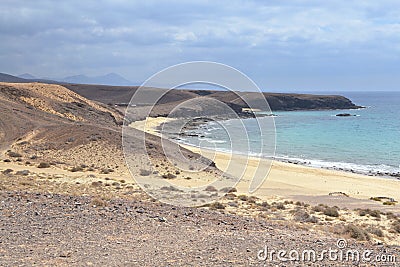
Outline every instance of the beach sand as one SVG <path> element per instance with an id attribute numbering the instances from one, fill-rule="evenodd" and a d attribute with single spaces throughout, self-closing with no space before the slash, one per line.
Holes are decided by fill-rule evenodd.
<path id="1" fill-rule="evenodd" d="M 255 157 L 249 157 L 242 155 L 206 150 L 191 146 L 184 147 L 213 160 L 218 168 L 223 171 L 235 176 L 239 175 L 242 178 L 236 187 L 239 193 L 245 194 L 249 194 L 249 186 L 256 170 L 258 166 L 267 166 L 271 165 L 270 171 L 261 186 L 252 195 L 256 196 L 262 199 L 268 200 L 291 199 L 297 201 L 304 201 L 313 204 L 327 204 L 350 208 L 378 208 L 382 210 L 400 212 L 398 205 L 394 206 L 385 206 L 380 202 L 370 200 L 371 197 L 385 197 L 392 198 L 398 201 L 399 199 L 400 180 L 396 179 L 380 177 L 375 177 L 347 172 L 317 168 L 294 164 L 276 161 L 272 161 Z M 157 118 L 149 118 L 145 121 L 139 121 L 132 124 L 131 126 L 153 134 L 160 135 L 157 127 L 163 123 L 172 119 L 168 118 L 159 117 Z"/>

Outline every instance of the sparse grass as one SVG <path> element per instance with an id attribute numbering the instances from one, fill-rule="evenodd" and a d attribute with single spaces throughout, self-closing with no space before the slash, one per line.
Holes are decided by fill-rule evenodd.
<path id="1" fill-rule="evenodd" d="M 38 166 L 38 168 L 49 168 L 51 165 L 49 163 L 45 162 L 41 162 Z"/>
<path id="2" fill-rule="evenodd" d="M 379 201 L 380 203 L 381 199 L 382 198 L 376 197 L 371 197 L 370 200 L 377 201 Z"/>

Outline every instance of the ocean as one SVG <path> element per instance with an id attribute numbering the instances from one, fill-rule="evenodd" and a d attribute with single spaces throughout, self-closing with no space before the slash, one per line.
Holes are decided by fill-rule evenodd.
<path id="1" fill-rule="evenodd" d="M 275 112 L 276 143 L 275 158 L 279 160 L 304 164 L 315 167 L 329 168 L 381 175 L 396 174 L 400 173 L 400 92 L 329 92 L 329 94 L 336 94 L 346 96 L 358 105 L 365 106 L 365 109 L 353 110 L 305 111 L 295 111 Z M 191 137 L 182 138 L 182 142 L 198 146 L 224 151 L 232 151 L 241 154 L 248 154 L 268 157 L 272 153 L 260 154 L 260 148 L 269 140 L 263 140 L 259 133 L 256 119 L 246 119 L 242 120 L 232 120 L 208 123 L 193 131 L 200 135 L 200 138 Z M 248 137 L 234 138 L 234 146 L 230 141 L 230 136 L 241 135 L 242 121 L 248 131 Z M 337 113 L 349 113 L 356 116 L 346 117 L 336 117 Z M 259 118 L 259 120 L 272 120 L 269 118 Z"/>

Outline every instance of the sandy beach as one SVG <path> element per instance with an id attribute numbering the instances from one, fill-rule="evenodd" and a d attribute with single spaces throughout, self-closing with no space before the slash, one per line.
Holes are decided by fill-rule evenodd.
<path id="1" fill-rule="evenodd" d="M 265 200 L 278 199 L 291 199 L 297 201 L 305 201 L 315 204 L 321 203 L 350 208 L 365 207 L 379 208 L 382 210 L 399 211 L 398 206 L 385 206 L 381 203 L 369 199 L 372 197 L 383 197 L 392 198 L 398 201 L 399 196 L 397 191 L 400 187 L 400 180 L 391 178 L 375 177 L 347 172 L 317 168 L 276 161 L 270 162 L 266 159 L 235 154 L 207 150 L 185 145 L 184 147 L 211 159 L 215 162 L 217 167 L 221 170 L 235 176 L 243 172 L 241 180 L 237 186 L 238 192 L 245 194 L 249 194 L 249 186 L 253 178 L 256 167 L 271 164 L 271 168 L 269 173 L 262 184 L 253 195 Z M 136 122 L 130 126 L 157 135 L 161 135 L 156 128 L 163 123 L 173 119 L 170 118 L 158 117 Z"/>

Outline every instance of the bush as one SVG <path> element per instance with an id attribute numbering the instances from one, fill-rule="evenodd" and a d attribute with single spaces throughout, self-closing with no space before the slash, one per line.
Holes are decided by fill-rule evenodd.
<path id="1" fill-rule="evenodd" d="M 247 201 L 248 200 L 248 196 L 246 195 L 239 195 L 238 198 L 243 201 Z"/>
<path id="2" fill-rule="evenodd" d="M 104 174 L 109 174 L 111 172 L 115 172 L 113 171 L 115 170 L 111 169 L 107 168 L 109 169 L 105 168 L 101 170 L 101 173 Z"/>
<path id="3" fill-rule="evenodd" d="M 323 214 L 327 216 L 334 217 L 339 217 L 339 213 L 337 209 L 333 207 L 328 207 L 324 209 Z"/>
<path id="4" fill-rule="evenodd" d="M 398 233 L 400 233 L 400 221 L 395 221 L 397 222 L 393 223 L 393 230 L 397 232 Z"/>
<path id="5" fill-rule="evenodd" d="M 207 186 L 205 189 L 205 191 L 214 192 L 219 191 L 213 186 Z"/>
<path id="6" fill-rule="evenodd" d="M 294 218 L 296 221 L 305 222 L 317 223 L 318 221 L 318 220 L 315 216 L 311 216 L 305 211 L 299 210 L 295 212 Z"/>
<path id="7" fill-rule="evenodd" d="M 360 216 L 364 216 L 369 215 L 376 218 L 381 218 L 381 214 L 379 210 L 362 209 L 360 210 L 358 211 L 360 212 L 358 212 Z"/>
<path id="8" fill-rule="evenodd" d="M 367 231 L 372 234 L 379 237 L 384 237 L 384 234 L 382 230 L 378 228 L 374 227 L 372 227 L 372 226 L 368 228 Z"/>
<path id="9" fill-rule="evenodd" d="M 143 176 L 149 176 L 152 172 L 149 170 L 141 169 L 140 171 L 140 175 Z"/>
<path id="10" fill-rule="evenodd" d="M 320 206 L 316 206 L 311 209 L 315 212 L 323 212 L 324 210 L 323 206 L 319 205 Z"/>
<path id="11" fill-rule="evenodd" d="M 173 179 L 177 177 L 177 176 L 171 173 L 168 173 L 161 176 L 165 179 Z"/>
<path id="12" fill-rule="evenodd" d="M 267 201 L 263 201 L 263 202 L 259 204 L 261 206 L 265 208 L 269 208 L 270 206 L 268 202 Z"/>
<path id="13" fill-rule="evenodd" d="M 8 154 L 8 156 L 17 158 L 18 157 L 22 157 L 22 155 L 16 152 L 10 151 L 6 154 Z"/>
<path id="14" fill-rule="evenodd" d="M 45 162 L 41 162 L 38 166 L 38 168 L 49 168 L 51 165 L 50 164 Z"/>
<path id="15" fill-rule="evenodd" d="M 102 207 L 106 206 L 108 204 L 105 201 L 99 198 L 94 198 L 93 200 L 92 198 L 91 205 L 91 206 Z"/>
<path id="16" fill-rule="evenodd" d="M 255 196 L 252 196 L 248 197 L 248 202 L 251 203 L 256 203 L 259 199 L 259 198 Z"/>
<path id="17" fill-rule="evenodd" d="M 74 172 L 79 172 L 83 171 L 83 168 L 81 166 L 78 166 L 74 167 L 69 171 Z"/>
<path id="18" fill-rule="evenodd" d="M 380 211 L 376 210 L 372 210 L 369 212 L 370 216 L 377 218 L 381 218 Z"/>
<path id="19" fill-rule="evenodd" d="M 225 209 L 225 205 L 219 202 L 215 202 L 211 204 L 208 206 L 212 209 Z"/>
<path id="20" fill-rule="evenodd" d="M 286 209 L 284 204 L 282 203 L 278 203 L 276 206 L 277 209 L 284 210 Z"/>
<path id="21" fill-rule="evenodd" d="M 11 169 L 7 169 L 1 172 L 6 175 L 7 175 L 13 172 L 13 170 Z"/>
<path id="22" fill-rule="evenodd" d="M 367 232 L 364 230 L 352 224 L 350 224 L 346 226 L 343 232 L 344 234 L 348 234 L 350 237 L 355 239 L 361 241 L 369 240 L 370 238 Z"/>

